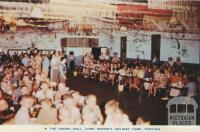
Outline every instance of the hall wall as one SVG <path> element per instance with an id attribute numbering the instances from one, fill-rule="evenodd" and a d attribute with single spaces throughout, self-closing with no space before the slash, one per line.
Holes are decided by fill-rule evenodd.
<path id="1" fill-rule="evenodd" d="M 138 57 L 138 58 L 146 60 L 150 60 L 151 58 L 151 37 L 147 36 L 141 36 L 143 35 L 138 36 L 139 35 L 135 36 L 128 36 L 127 43 L 127 58 L 134 58 L 134 59 Z"/>
<path id="2" fill-rule="evenodd" d="M 174 57 L 172 58 L 180 57 L 182 62 L 189 63 L 200 64 L 200 35 L 196 34 L 174 34 L 159 32 L 138 32 L 137 34 L 133 33 L 116 33 L 112 36 L 108 34 L 101 33 L 99 36 L 99 47 L 106 47 L 111 50 L 112 53 L 116 52 L 120 55 L 121 46 L 120 45 L 120 40 L 122 36 L 127 36 L 127 52 L 126 57 L 135 59 L 137 56 L 141 59 L 150 60 L 151 58 L 151 34 L 160 34 L 161 36 L 160 61 L 167 61 L 168 57 Z M 17 33 L 15 34 L 7 33 L 5 34 L 1 34 L 0 41 L 0 49 L 25 49 L 31 46 L 31 42 L 35 43 L 38 49 L 52 49 L 61 50 L 60 41 L 61 43 L 61 38 L 67 37 L 67 35 L 63 33 L 52 34 L 28 33 Z M 78 49 L 72 49 L 79 55 L 79 51 L 82 49 L 76 48 Z"/>
<path id="3" fill-rule="evenodd" d="M 117 52 L 120 57 L 121 52 L 120 54 L 121 49 L 120 42 L 120 38 L 122 35 L 118 33 L 116 33 L 116 34 L 112 36 L 108 34 L 102 34 L 102 32 L 99 36 L 99 47 L 107 47 L 111 52 L 112 55 L 114 52 Z"/>
<path id="4" fill-rule="evenodd" d="M 128 34 L 120 33 L 116 33 L 114 37 L 112 37 L 109 35 L 101 35 L 99 40 L 100 46 L 104 46 L 112 49 L 112 52 L 117 52 L 120 56 L 120 48 L 121 50 L 120 42 L 120 38 L 123 36 L 127 36 L 127 52 L 126 57 L 128 58 L 132 58 L 134 59 L 138 57 L 141 59 L 147 60 L 151 60 L 151 35 L 156 34 L 160 34 L 161 36 L 160 49 L 160 60 L 163 61 L 167 61 L 169 57 L 173 57 L 175 61 L 176 57 L 180 57 L 182 62 L 187 63 L 200 64 L 200 36 L 199 34 L 179 33 L 174 33 L 152 32 L 144 32 L 140 31 L 142 32 L 126 33 Z"/>
<path id="5" fill-rule="evenodd" d="M 173 57 L 174 61 L 176 58 L 176 57 L 180 57 L 182 62 L 188 63 L 199 64 L 200 62 L 200 41 L 178 40 L 163 39 L 162 37 L 161 42 L 161 46 L 160 53 L 161 51 L 160 58 L 163 61 L 167 61 L 169 57 Z"/>
<path id="6" fill-rule="evenodd" d="M 11 34 L 5 33 L 7 34 L 1 34 L 0 41 L 0 48 L 7 49 L 25 49 L 31 46 L 32 42 L 35 44 L 38 49 L 55 49 L 59 50 L 61 49 L 60 44 L 61 38 L 65 36 L 65 34 L 52 34 L 28 33 L 21 33 Z"/>

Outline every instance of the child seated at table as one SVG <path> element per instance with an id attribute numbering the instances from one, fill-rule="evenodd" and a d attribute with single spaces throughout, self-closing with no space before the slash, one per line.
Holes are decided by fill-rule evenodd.
<path id="1" fill-rule="evenodd" d="M 84 58 L 83 70 L 83 74 L 85 78 L 88 78 L 89 76 L 90 69 L 89 69 L 91 65 L 91 59 L 89 54 L 86 54 L 86 56 Z"/>
<path id="2" fill-rule="evenodd" d="M 116 76 L 117 68 L 117 64 L 113 63 L 110 65 L 109 76 L 109 81 L 110 81 L 112 85 L 114 85 Z"/>
<path id="3" fill-rule="evenodd" d="M 59 116 L 58 116 L 60 120 L 58 124 L 61 125 L 74 125 L 74 121 L 72 117 L 71 118 L 71 114 L 69 108 L 63 107 L 59 109 Z"/>
<path id="4" fill-rule="evenodd" d="M 164 71 L 165 70 L 161 70 L 160 73 L 160 78 L 158 80 L 158 85 L 159 83 L 158 88 L 162 88 L 163 89 L 167 88 L 167 85 L 168 81 L 167 76 Z"/>
<path id="5" fill-rule="evenodd" d="M 170 89 L 171 87 L 170 91 L 170 95 L 171 97 L 175 97 L 181 95 L 181 90 L 184 86 L 183 79 L 180 73 L 176 72 L 175 73 L 171 75 L 170 80 L 171 81 L 170 84 Z"/>
<path id="6" fill-rule="evenodd" d="M 153 74 L 155 75 L 154 78 L 153 83 L 152 81 L 151 86 L 149 92 L 149 97 L 151 95 L 156 96 L 158 89 L 163 89 L 167 88 L 167 76 L 164 71 L 164 70 L 158 70 Z"/>
<path id="7" fill-rule="evenodd" d="M 151 121 L 142 116 L 141 116 L 137 118 L 136 121 L 136 125 L 151 125 Z"/>
<path id="8" fill-rule="evenodd" d="M 63 95 L 67 94 L 68 92 L 69 94 L 69 88 L 64 85 L 66 84 L 62 83 L 59 83 L 58 85 L 58 89 L 55 94 L 55 101 L 56 101 L 60 102 Z"/>
<path id="9" fill-rule="evenodd" d="M 74 123 L 72 124 L 78 125 L 82 123 L 81 117 L 80 110 L 77 106 L 77 105 L 72 95 L 67 94 L 63 96 L 63 107 L 60 108 L 66 108 L 68 109 L 70 113 L 71 123 Z"/>
<path id="10" fill-rule="evenodd" d="M 86 99 L 86 105 L 83 107 L 82 112 L 83 124 L 86 125 L 99 125 L 103 123 L 103 117 L 101 113 L 101 111 L 98 105 L 97 104 L 96 96 L 94 95 L 88 95 Z"/>
<path id="11" fill-rule="evenodd" d="M 133 69 L 130 67 L 128 67 L 126 71 L 125 83 L 126 87 L 127 85 L 130 91 L 131 89 L 131 85 L 133 76 L 132 72 L 133 74 Z"/>
<path id="12" fill-rule="evenodd" d="M 40 90 L 39 90 L 35 93 L 32 94 L 36 97 L 37 97 L 39 102 L 44 99 L 46 98 L 50 98 L 50 99 L 54 100 L 55 91 L 51 88 L 50 90 L 48 83 L 46 81 L 42 81 L 44 82 L 41 82 L 40 86 Z"/>
<path id="13" fill-rule="evenodd" d="M 171 84 L 176 84 L 180 82 L 182 82 L 182 78 L 180 73 L 176 72 L 173 74 L 172 73 L 170 78 Z"/>
<path id="14" fill-rule="evenodd" d="M 121 68 L 118 72 L 119 76 L 118 77 L 118 81 L 120 85 L 124 85 L 125 83 L 126 69 L 125 65 L 123 68 Z"/>
<path id="15" fill-rule="evenodd" d="M 85 97 L 81 95 L 80 94 L 78 91 L 74 91 L 72 94 L 74 101 L 78 108 L 82 108 L 85 104 Z"/>
<path id="16" fill-rule="evenodd" d="M 132 73 L 135 74 L 135 75 L 133 75 L 133 78 L 132 79 L 131 89 L 136 90 L 136 92 L 140 91 L 142 87 L 142 79 L 138 77 L 138 74 Z M 136 75 L 136 76 L 135 76 Z"/>
<path id="17" fill-rule="evenodd" d="M 26 95 L 24 96 L 23 96 L 20 102 L 21 107 L 16 114 L 15 119 L 15 124 L 19 124 L 23 125 L 27 124 L 31 124 L 31 118 L 29 114 L 29 111 L 31 107 L 32 107 L 35 101 L 34 97 Z"/>
<path id="18" fill-rule="evenodd" d="M 114 100 L 110 100 L 112 101 L 107 102 L 105 106 L 105 110 L 106 118 L 104 124 L 105 125 L 132 125 L 132 123 L 129 119 L 129 118 L 119 107 L 119 103 Z"/>
<path id="19" fill-rule="evenodd" d="M 100 75 L 100 81 L 103 82 L 107 82 L 108 80 L 109 70 L 110 66 L 108 62 L 104 62 L 101 68 Z"/>
<path id="20" fill-rule="evenodd" d="M 145 72 L 144 75 L 144 86 L 145 90 L 149 90 L 153 76 L 152 70 L 151 67 L 148 67 Z"/>
<path id="21" fill-rule="evenodd" d="M 53 105 L 53 104 L 51 99 L 47 98 L 46 98 L 42 100 L 41 103 L 41 110 L 40 110 L 38 115 L 36 119 L 36 123 L 38 124 L 45 125 L 49 125 L 56 124 L 58 122 L 57 115 L 57 109 L 51 106 Z"/>

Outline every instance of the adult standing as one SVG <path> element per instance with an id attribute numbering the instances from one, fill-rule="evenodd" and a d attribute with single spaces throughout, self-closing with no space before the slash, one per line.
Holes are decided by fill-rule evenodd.
<path id="1" fill-rule="evenodd" d="M 39 51 L 38 50 L 33 42 L 31 45 L 32 46 L 28 48 L 28 51 L 29 53 L 34 55 L 35 54 Z"/>
<path id="2" fill-rule="evenodd" d="M 42 58 L 40 53 L 37 53 L 35 58 L 36 64 L 36 68 L 38 68 L 41 72 L 42 62 Z"/>
<path id="3" fill-rule="evenodd" d="M 29 63 L 30 59 L 28 56 L 28 54 L 26 53 L 23 58 L 21 62 L 23 65 L 27 67 Z"/>
<path id="4" fill-rule="evenodd" d="M 48 77 L 50 65 L 50 61 L 47 55 L 44 54 L 43 56 L 42 67 L 42 72 L 46 75 L 44 76 Z"/>
<path id="5" fill-rule="evenodd" d="M 52 56 L 51 65 L 50 63 L 51 67 L 51 81 L 56 82 L 58 83 L 59 81 L 58 74 L 59 76 L 59 69 L 60 59 L 59 52 L 54 52 L 56 53 Z"/>
<path id="6" fill-rule="evenodd" d="M 155 55 L 154 55 L 152 60 L 152 64 L 156 65 L 157 67 L 159 63 L 159 60 L 157 56 Z"/>
<path id="7" fill-rule="evenodd" d="M 117 63 L 120 62 L 120 58 L 118 57 L 118 53 L 116 51 L 114 54 L 114 58 L 113 56 L 112 61 L 113 63 Z"/>
<path id="8" fill-rule="evenodd" d="M 99 60 L 102 61 L 106 58 L 105 57 L 102 51 L 100 57 L 99 55 Z"/>
<path id="9" fill-rule="evenodd" d="M 90 61 L 91 63 L 90 59 L 90 55 L 87 53 L 85 56 L 83 62 L 84 60 L 83 74 L 85 78 L 89 77 L 89 73 Z"/>
<path id="10" fill-rule="evenodd" d="M 70 52 L 69 57 L 69 59 L 70 63 L 69 61 L 70 65 L 70 69 L 73 73 L 75 66 L 75 59 L 76 59 L 73 52 Z"/>
<path id="11" fill-rule="evenodd" d="M 61 60 L 59 67 L 59 82 L 62 83 L 66 84 L 67 77 L 66 76 L 67 71 L 66 68 L 66 63 L 67 61 L 65 57 L 62 57 Z"/>

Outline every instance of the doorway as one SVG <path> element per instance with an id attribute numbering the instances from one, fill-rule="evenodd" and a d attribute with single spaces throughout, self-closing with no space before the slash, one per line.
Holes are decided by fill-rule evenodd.
<path id="1" fill-rule="evenodd" d="M 156 35 L 152 35 L 151 38 L 151 57 L 153 60 L 153 57 L 155 54 L 160 61 L 160 50 L 161 36 L 160 34 L 154 34 Z"/>
<path id="2" fill-rule="evenodd" d="M 126 59 L 127 45 L 127 38 L 128 37 L 125 36 L 121 37 L 121 59 L 124 60 Z"/>
<path id="3" fill-rule="evenodd" d="M 101 55 L 101 48 L 92 48 L 92 53 L 94 56 L 95 60 L 98 60 L 100 55 Z"/>

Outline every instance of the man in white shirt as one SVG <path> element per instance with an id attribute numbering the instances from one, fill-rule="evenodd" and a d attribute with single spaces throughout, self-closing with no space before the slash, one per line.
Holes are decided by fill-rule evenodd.
<path id="1" fill-rule="evenodd" d="M 26 53 L 24 57 L 22 60 L 22 64 L 27 67 L 29 63 L 30 59 Z"/>

